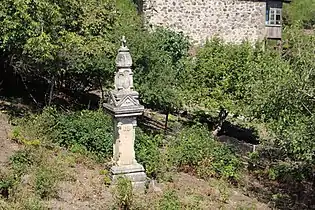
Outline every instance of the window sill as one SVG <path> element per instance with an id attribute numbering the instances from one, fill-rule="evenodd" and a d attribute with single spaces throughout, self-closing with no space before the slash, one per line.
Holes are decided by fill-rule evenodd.
<path id="1" fill-rule="evenodd" d="M 265 26 L 270 27 L 282 27 L 282 25 L 280 24 L 265 24 Z"/>

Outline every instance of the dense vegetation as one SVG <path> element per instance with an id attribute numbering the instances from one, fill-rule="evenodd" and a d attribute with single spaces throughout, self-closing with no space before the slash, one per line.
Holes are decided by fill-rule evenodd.
<path id="1" fill-rule="evenodd" d="M 0 62 L 2 67 L 0 71 L 4 94 L 14 87 L 20 90 L 25 89 L 29 97 L 40 107 L 55 104 L 57 108 L 46 107 L 41 113 L 29 116 L 19 121 L 19 126 L 13 131 L 13 138 L 27 145 L 44 145 L 57 144 L 76 152 L 93 155 L 105 159 L 111 157 L 111 120 L 100 111 L 79 111 L 67 113 L 60 111 L 60 93 L 79 92 L 86 93 L 91 90 L 111 88 L 114 70 L 114 59 L 121 35 L 125 35 L 134 60 L 135 84 L 141 96 L 142 103 L 151 108 L 164 113 L 177 115 L 179 111 L 186 111 L 195 117 L 191 124 L 179 126 L 171 137 L 138 129 L 136 147 L 137 159 L 144 165 L 149 176 L 160 179 L 167 179 L 167 173 L 171 170 L 178 170 L 191 173 L 205 179 L 212 177 L 224 178 L 233 183 L 240 181 L 241 172 L 245 170 L 241 160 L 232 149 L 216 141 L 211 132 L 217 116 L 220 109 L 226 110 L 232 115 L 227 120 L 239 126 L 250 128 L 256 131 L 260 142 L 264 146 L 261 150 L 250 154 L 251 173 L 264 180 L 275 180 L 282 184 L 297 186 L 313 184 L 312 193 L 315 187 L 315 146 L 314 133 L 315 65 L 314 0 L 295 1 L 285 8 L 284 45 L 280 52 L 261 43 L 244 43 L 240 45 L 228 44 L 216 39 L 208 41 L 203 47 L 197 48 L 194 56 L 188 56 L 190 45 L 186 36 L 164 29 L 160 29 L 150 32 L 143 28 L 142 21 L 133 3 L 128 0 L 108 1 L 45 0 L 34 1 L 5 0 L 0 6 Z M 297 196 L 288 192 L 293 202 L 286 204 L 293 208 L 299 207 L 298 201 L 304 194 L 300 191 Z M 309 209 L 314 203 L 314 196 L 310 195 L 304 203 Z M 199 116 L 206 116 L 206 125 L 200 123 Z M 0 181 L 1 186 L 8 186 L 7 182 Z M 23 83 L 22 87 L 11 85 L 16 84 Z"/>

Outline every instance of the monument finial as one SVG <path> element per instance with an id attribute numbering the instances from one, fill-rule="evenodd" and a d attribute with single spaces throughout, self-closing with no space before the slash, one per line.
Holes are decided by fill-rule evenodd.
<path id="1" fill-rule="evenodd" d="M 122 45 L 120 46 L 125 47 L 126 47 L 126 41 L 125 36 L 122 36 L 122 40 L 121 38 Z"/>
<path id="2" fill-rule="evenodd" d="M 126 40 L 125 36 L 122 36 L 121 43 L 121 45 L 118 51 L 118 53 L 116 59 L 116 66 L 118 69 L 125 68 L 131 68 L 132 64 L 132 59 L 128 48 L 126 44 Z"/>

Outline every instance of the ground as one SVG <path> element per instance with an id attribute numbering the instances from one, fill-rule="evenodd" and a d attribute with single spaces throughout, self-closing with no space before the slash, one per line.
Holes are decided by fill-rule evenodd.
<path id="1" fill-rule="evenodd" d="M 65 176 L 56 182 L 56 195 L 40 201 L 43 209 L 63 209 L 67 210 L 76 209 L 84 210 L 93 209 L 112 209 L 116 201 L 113 196 L 114 188 L 106 186 L 106 175 L 103 173 L 105 166 L 81 155 L 74 154 L 62 148 L 53 149 L 39 148 L 34 152 L 42 152 L 41 161 L 45 163 L 44 167 L 53 167 L 53 170 L 59 170 L 64 172 Z M 171 191 L 176 193 L 181 204 L 186 209 L 269 209 L 267 204 L 262 203 L 253 198 L 244 195 L 242 191 L 229 185 L 225 181 L 215 180 L 206 181 L 185 173 L 174 173 L 171 180 L 156 184 L 151 183 L 149 188 L 147 194 L 134 197 L 135 202 L 139 209 L 160 209 L 159 204 L 165 193 Z M 10 139 L 11 126 L 9 125 L 8 116 L 2 112 L 0 115 L 0 156 L 1 170 L 5 170 L 8 165 L 9 158 L 16 152 L 24 149 L 22 145 L 16 143 Z M 32 180 L 37 178 L 35 171 L 44 166 L 35 166 L 23 176 L 19 185 L 19 192 L 34 193 L 30 186 L 32 185 Z M 10 203 L 12 209 L 26 209 L 24 204 L 14 204 L 22 201 L 24 197 L 22 196 L 20 201 L 18 197 Z M 30 209 L 39 209 L 34 207 L 27 207 Z M 7 201 L 4 198 L 0 204 Z M 0 209 L 5 209 L 1 204 Z"/>
<path id="2" fill-rule="evenodd" d="M 8 122 L 8 116 L 0 112 L 0 167 L 5 167 L 5 163 L 6 164 L 8 159 L 15 151 L 19 150 L 20 146 L 12 141 L 9 140 L 9 135 L 11 131 L 10 128 L 11 128 Z"/>

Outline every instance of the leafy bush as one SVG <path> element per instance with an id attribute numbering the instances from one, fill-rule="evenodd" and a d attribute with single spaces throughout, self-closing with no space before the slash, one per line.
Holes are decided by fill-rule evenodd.
<path id="1" fill-rule="evenodd" d="M 150 177 L 156 178 L 156 177 L 161 170 L 162 166 L 161 157 L 161 153 L 160 148 L 162 141 L 162 136 L 158 135 L 153 136 L 145 133 L 139 129 L 137 129 L 135 147 L 137 161 L 143 165 L 146 171 L 146 174 Z"/>
<path id="2" fill-rule="evenodd" d="M 42 198 L 48 198 L 56 195 L 56 185 L 58 176 L 56 171 L 52 168 L 44 167 L 46 166 L 42 166 L 38 168 L 35 174 L 35 190 L 36 194 Z"/>
<path id="3" fill-rule="evenodd" d="M 265 102 L 258 107 L 260 104 L 254 101 L 260 113 L 264 113 L 264 120 L 269 130 L 272 134 L 273 138 L 265 142 L 280 151 L 272 157 L 264 157 L 267 152 L 261 151 L 259 155 L 260 160 L 267 169 L 272 165 L 270 171 L 270 178 L 281 180 L 287 179 L 289 173 L 293 175 L 288 178 L 299 182 L 303 176 L 304 181 L 311 181 L 314 170 L 309 169 L 304 165 L 314 166 L 314 153 L 315 149 L 314 138 L 314 119 L 313 114 L 315 110 L 314 101 L 314 73 L 311 69 L 315 68 L 314 52 L 315 42 L 315 38 L 314 34 L 308 34 L 303 31 L 299 25 L 293 25 L 290 27 L 286 27 L 284 33 L 284 38 L 286 42 L 283 53 L 282 61 L 287 63 L 287 67 L 279 65 L 279 70 L 287 68 L 288 71 L 279 72 L 276 80 L 269 84 L 266 81 L 263 89 L 257 85 L 253 92 L 256 97 Z"/>
<path id="4" fill-rule="evenodd" d="M 217 111 L 222 107 L 234 114 L 239 114 L 252 117 L 263 118 L 267 114 L 275 114 L 274 110 L 275 106 L 269 105 L 271 97 L 281 97 L 285 94 L 278 91 L 277 86 L 273 88 L 275 84 L 281 84 L 285 79 L 289 77 L 288 63 L 281 60 L 280 56 L 271 51 L 264 51 L 262 46 L 259 42 L 255 48 L 249 43 L 244 43 L 240 45 L 223 43 L 221 40 L 214 39 L 207 42 L 205 46 L 197 51 L 196 59 L 187 61 L 186 66 L 181 73 L 182 77 L 182 94 L 185 95 L 185 105 L 190 108 L 205 109 L 212 111 Z M 287 77 L 282 78 L 286 73 Z"/>
<path id="5" fill-rule="evenodd" d="M 112 153 L 112 127 L 111 118 L 103 113 L 102 111 L 92 112 L 94 111 L 82 111 L 76 113 L 61 115 L 59 115 L 57 119 L 51 134 L 48 136 L 52 137 L 53 142 L 58 143 L 63 146 L 69 147 L 73 146 L 77 144 L 84 146 L 89 152 L 95 153 L 104 157 L 109 157 Z"/>
<path id="6" fill-rule="evenodd" d="M 231 151 L 231 150 L 224 145 L 219 145 L 213 149 L 212 156 L 214 157 L 208 157 L 202 160 L 198 163 L 197 174 L 201 177 L 207 179 L 205 178 L 214 177 L 221 177 L 229 179 L 232 181 L 237 181 L 240 177 L 241 162 L 240 161 Z"/>
<path id="7" fill-rule="evenodd" d="M 133 195 L 133 189 L 132 184 L 130 180 L 124 177 L 119 177 L 117 180 L 116 188 L 115 191 L 114 196 L 116 204 L 116 206 L 120 209 L 126 210 L 128 209 L 132 209 L 134 200 Z"/>
<path id="8" fill-rule="evenodd" d="M 40 151 L 37 148 L 27 147 L 25 149 L 17 151 L 17 152 L 13 154 L 10 158 L 10 164 L 14 172 L 17 176 L 20 176 L 27 172 L 28 172 L 29 168 L 34 165 L 40 164 L 42 160 L 42 153 L 40 152 L 37 153 L 36 151 Z"/>
<path id="9" fill-rule="evenodd" d="M 159 209 L 172 210 L 174 210 L 181 209 L 181 205 L 179 199 L 179 198 L 175 191 L 174 191 L 169 190 L 165 192 L 159 202 Z"/>
<path id="10" fill-rule="evenodd" d="M 24 168 L 29 166 L 33 164 L 33 160 L 34 161 L 32 157 L 32 153 L 29 152 L 31 151 L 25 150 L 20 150 L 22 151 L 17 151 L 15 154 L 10 157 L 10 161 L 14 168 Z"/>
<path id="11" fill-rule="evenodd" d="M 233 153 L 228 147 L 220 143 L 215 141 L 208 130 L 202 126 L 199 125 L 184 129 L 180 135 L 169 145 L 169 149 L 171 160 L 177 167 L 183 168 L 188 166 L 194 171 L 202 178 L 217 177 L 221 177 L 226 178 L 232 180 L 237 180 L 241 166 L 240 160 Z"/>
<path id="12" fill-rule="evenodd" d="M 297 181 L 310 180 L 312 179 L 312 166 L 308 164 L 302 163 L 282 162 L 279 161 L 278 163 L 270 167 L 268 171 L 268 175 L 270 179 L 274 180 L 278 180 L 289 183 L 293 181 Z"/>
<path id="13" fill-rule="evenodd" d="M 284 34 L 285 44 L 282 56 L 273 50 L 265 49 L 258 43 L 254 48 L 246 42 L 240 45 L 227 44 L 215 39 L 210 41 L 202 48 L 197 51 L 196 58 L 186 61 L 181 81 L 182 87 L 181 91 L 184 96 L 184 104 L 191 109 L 203 109 L 215 114 L 220 107 L 227 109 L 230 113 L 245 116 L 245 120 L 253 125 L 263 123 L 268 133 L 268 138 L 260 136 L 260 142 L 276 148 L 281 151 L 281 155 L 277 155 L 268 163 L 276 164 L 277 160 L 285 160 L 291 162 L 302 161 L 309 164 L 314 164 L 314 124 L 313 114 L 315 110 L 314 101 L 314 76 L 311 70 L 315 68 L 314 51 L 315 41 L 314 34 L 307 34 L 298 26 L 285 27 Z M 211 165 L 213 159 L 203 159 L 202 165 Z"/>
<path id="14" fill-rule="evenodd" d="M 200 126 L 196 126 L 184 129 L 174 141 L 169 145 L 170 155 L 175 165 L 178 166 L 185 166 L 183 165 L 195 166 L 208 155 L 214 146 L 215 142 L 210 134 L 204 127 Z"/>
<path id="15" fill-rule="evenodd" d="M 85 110 L 77 112 L 67 113 L 63 113 L 56 110 L 56 108 L 46 107 L 41 114 L 28 117 L 25 124 L 23 123 L 19 126 L 23 127 L 21 132 L 24 132 L 20 135 L 30 138 L 34 138 L 34 134 L 36 138 L 41 138 L 42 143 L 47 143 L 52 142 L 73 149 L 73 151 L 80 151 L 85 150 L 89 152 L 94 153 L 104 158 L 112 156 L 112 127 L 111 118 L 103 113 L 101 110 L 97 111 L 89 111 Z M 33 133 L 34 129 L 37 133 Z"/>
<path id="16" fill-rule="evenodd" d="M 9 176 L 6 174 L 2 174 L 1 172 L 0 177 L 0 200 L 2 196 L 3 199 L 4 198 L 8 198 L 9 196 L 10 191 L 13 187 L 14 185 L 14 181 L 15 181 L 13 176 Z"/>

